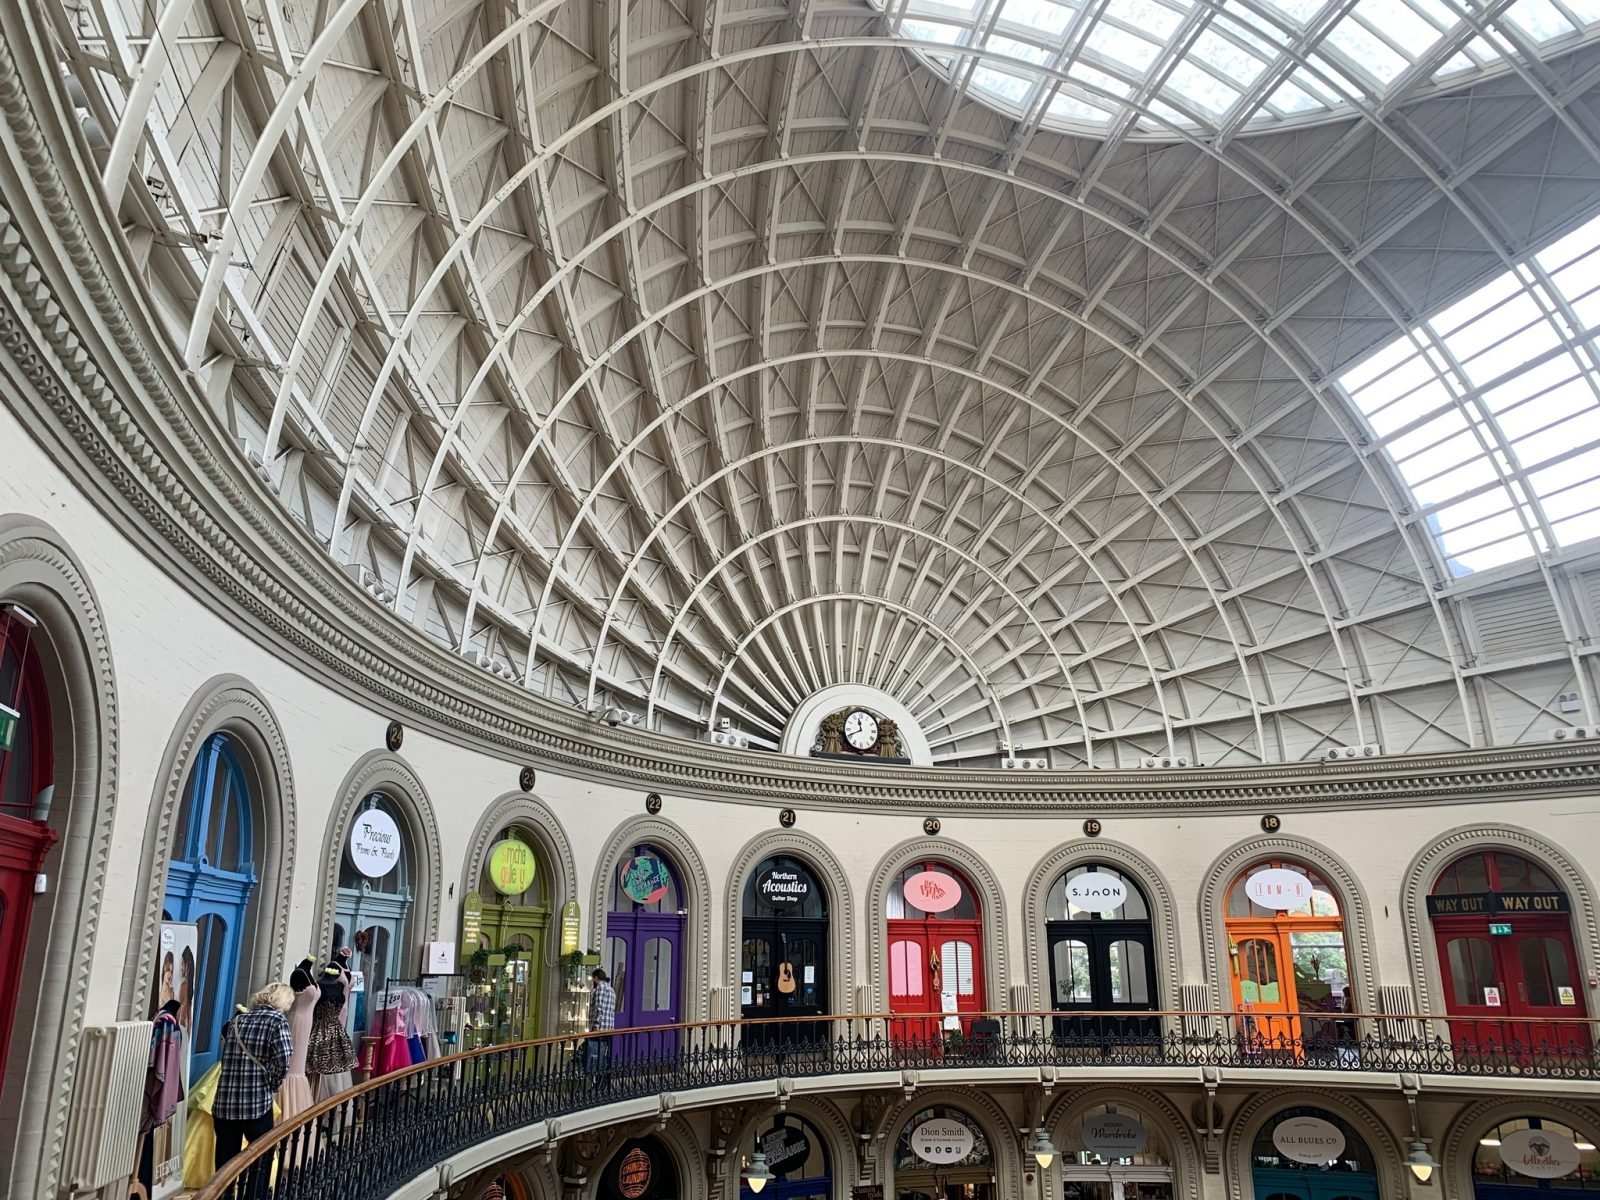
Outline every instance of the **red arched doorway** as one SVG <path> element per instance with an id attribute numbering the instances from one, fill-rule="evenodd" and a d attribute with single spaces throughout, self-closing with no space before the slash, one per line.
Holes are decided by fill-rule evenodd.
<path id="1" fill-rule="evenodd" d="M 1529 1056 L 1587 1054 L 1591 1041 L 1582 1019 L 1588 1013 L 1571 926 L 1569 897 L 1547 870 L 1523 856 L 1504 851 L 1478 851 L 1454 860 L 1440 875 L 1427 899 L 1454 1043 L 1461 1048 L 1503 1050 Z"/>
<path id="2" fill-rule="evenodd" d="M 984 956 L 981 907 L 974 889 L 964 876 L 947 864 L 930 860 L 914 862 L 903 869 L 891 884 L 886 904 L 889 975 L 889 1009 L 891 1013 L 923 1014 L 953 1012 L 954 1016 L 892 1021 L 891 1036 L 898 1040 L 943 1041 L 941 1029 L 957 1022 L 963 1035 L 970 1033 L 971 1014 L 984 1011 L 986 1001 L 983 976 Z"/>
<path id="3" fill-rule="evenodd" d="M 3 1076 L 33 908 L 35 879 L 42 869 L 47 852 L 57 838 L 42 818 L 48 808 L 53 777 L 53 736 L 48 698 L 36 638 L 37 620 L 18 604 L 0 604 L 0 707 L 0 778 L 0 1076 Z"/>

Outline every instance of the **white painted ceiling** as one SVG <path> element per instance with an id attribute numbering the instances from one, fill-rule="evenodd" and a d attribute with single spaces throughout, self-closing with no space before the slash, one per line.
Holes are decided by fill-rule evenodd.
<path id="1" fill-rule="evenodd" d="M 1475 375 L 1428 318 L 1511 270 L 1486 307 L 1536 296 L 1544 355 L 1564 358 L 1577 410 L 1597 408 L 1590 330 L 1536 256 L 1596 211 L 1600 150 L 1593 0 L 1141 0 L 910 2 L 702 0 L 60 0 L 48 5 L 104 180 L 172 349 L 285 506 L 378 601 L 431 637 L 557 703 L 638 712 L 653 728 L 693 737 L 724 717 L 768 745 L 802 698 L 831 683 L 869 682 L 904 701 L 945 763 L 992 763 L 1004 742 L 1062 765 L 1130 765 L 1157 754 L 1210 763 L 1290 760 L 1363 743 L 1397 753 L 1543 738 L 1554 725 L 1592 723 L 1596 596 L 1581 525 L 1560 525 L 1485 388 L 1520 370 L 1514 347 Z M 1484 431 L 1457 460 L 1495 465 L 1458 486 L 1425 481 L 1397 440 L 1443 412 Z M 1523 548 L 1468 561 L 1443 530 L 1447 503 L 1500 488 Z M 1392 409 L 1399 383 L 1349 396 L 1403 360 L 1431 386 L 1428 404 Z M 1364 354 L 1411 336 L 1368 368 Z"/>

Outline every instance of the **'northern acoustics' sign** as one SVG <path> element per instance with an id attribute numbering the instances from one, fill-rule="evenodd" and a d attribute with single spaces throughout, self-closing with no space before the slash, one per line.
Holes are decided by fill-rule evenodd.
<path id="1" fill-rule="evenodd" d="M 756 877 L 755 886 L 757 896 L 774 907 L 785 908 L 795 907 L 801 904 L 809 897 L 810 881 L 797 869 L 785 867 L 770 867 L 760 872 Z"/>
<path id="2" fill-rule="evenodd" d="M 1430 896 L 1426 899 L 1429 916 L 1552 913 L 1566 913 L 1570 911 L 1568 897 L 1563 893 L 1503 893 L 1485 892 Z"/>

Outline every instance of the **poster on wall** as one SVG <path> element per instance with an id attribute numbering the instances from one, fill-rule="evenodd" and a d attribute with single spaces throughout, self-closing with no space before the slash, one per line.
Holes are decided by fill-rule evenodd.
<path id="1" fill-rule="evenodd" d="M 191 923 L 162 922 L 159 930 L 155 980 L 147 1018 L 155 1022 L 147 1065 L 140 1127 L 142 1138 L 137 1176 L 150 1200 L 163 1200 L 182 1191 L 185 1103 L 190 1087 L 190 1064 L 197 972 L 198 927 Z"/>
<path id="2" fill-rule="evenodd" d="M 1497 987 L 1484 987 L 1484 1005 L 1497 1007 L 1502 1005 L 1500 989 Z"/>

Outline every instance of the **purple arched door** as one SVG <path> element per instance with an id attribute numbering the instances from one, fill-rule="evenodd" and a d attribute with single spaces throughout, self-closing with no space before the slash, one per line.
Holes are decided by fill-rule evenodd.
<path id="1" fill-rule="evenodd" d="M 660 1029 L 683 1021 L 683 977 L 685 914 L 676 869 L 668 858 L 650 845 L 638 845 L 622 859 L 613 882 L 603 963 L 613 983 L 617 999 L 616 1028 L 641 1031 L 616 1037 L 612 1058 L 626 1060 L 677 1052 L 677 1032 Z"/>

